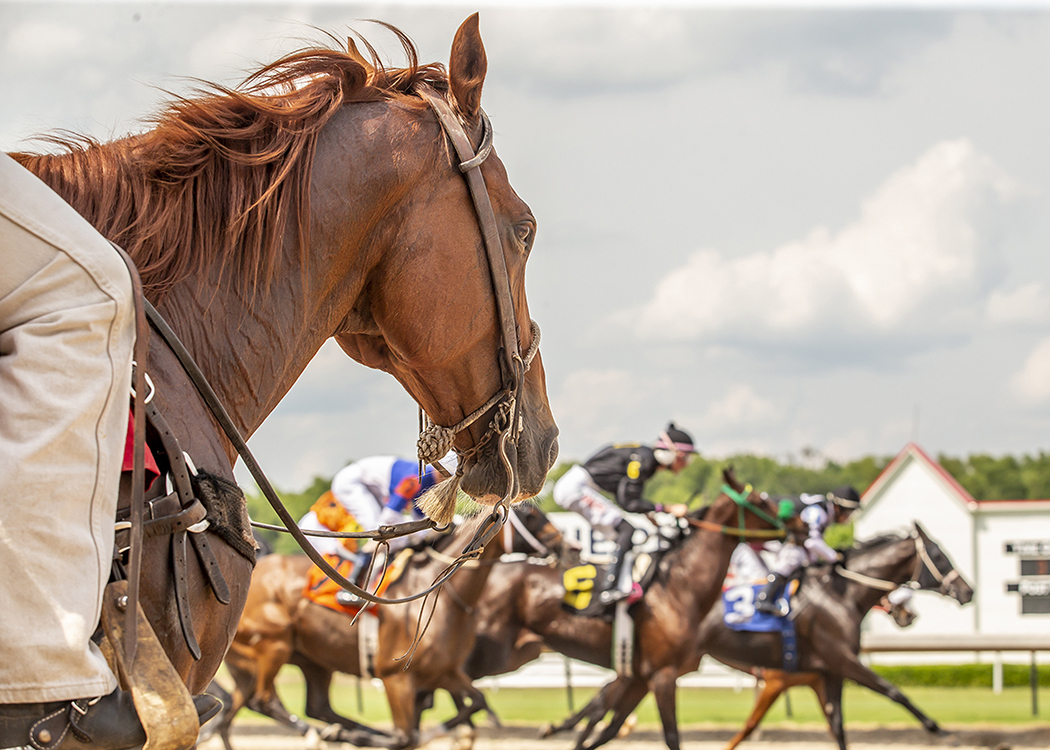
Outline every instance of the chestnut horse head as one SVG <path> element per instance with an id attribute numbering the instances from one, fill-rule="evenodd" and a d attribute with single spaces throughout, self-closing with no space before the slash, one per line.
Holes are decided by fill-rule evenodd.
<path id="1" fill-rule="evenodd" d="M 307 49 L 258 70 L 239 91 L 218 88 L 173 104 L 147 133 L 110 143 L 66 143 L 70 153 L 59 156 L 14 155 L 136 259 L 146 292 L 199 359 L 206 353 L 221 361 L 202 365 L 237 422 L 249 433 L 258 427 L 326 339 L 332 336 L 353 359 L 395 376 L 436 426 L 453 427 L 507 388 L 506 361 L 533 348 L 534 336 L 525 289 L 525 267 L 536 233 L 536 219 L 511 187 L 503 164 L 493 151 L 480 167 L 495 218 L 502 267 L 492 270 L 467 184 L 435 113 L 421 92 L 431 92 L 451 109 L 470 138 L 480 142 L 485 120 L 480 101 L 487 65 L 476 14 L 463 23 L 454 38 L 449 66 L 419 64 L 410 40 L 394 28 L 411 61 L 407 68 L 387 68 L 362 56 L 351 42 L 349 50 Z M 521 421 L 509 459 L 517 480 L 512 501 L 537 494 L 557 455 L 557 430 L 548 404 L 542 360 L 537 353 L 524 375 L 518 396 Z M 490 428 L 500 404 L 495 404 L 455 436 L 463 491 L 490 505 L 507 495 L 509 476 Z M 508 289 L 511 321 L 501 327 L 496 288 Z M 247 384 L 223 385 L 233 372 Z M 508 327 L 516 340 L 505 342 Z"/>

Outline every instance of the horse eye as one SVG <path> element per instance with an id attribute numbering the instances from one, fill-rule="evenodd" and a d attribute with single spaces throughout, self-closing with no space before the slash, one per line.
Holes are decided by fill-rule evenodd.
<path id="1" fill-rule="evenodd" d="M 534 233 L 534 228 L 530 223 L 524 222 L 515 226 L 515 236 L 518 241 L 526 251 L 530 248 Z"/>

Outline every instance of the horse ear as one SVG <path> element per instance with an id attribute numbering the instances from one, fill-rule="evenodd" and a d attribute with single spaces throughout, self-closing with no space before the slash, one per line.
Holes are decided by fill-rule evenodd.
<path id="1" fill-rule="evenodd" d="M 731 465 L 724 468 L 722 473 L 724 481 L 737 492 L 743 492 L 745 488 L 743 484 L 736 477 L 734 469 Z"/>
<path id="2" fill-rule="evenodd" d="M 487 58 L 479 30 L 479 15 L 475 13 L 464 21 L 458 30 L 453 41 L 450 58 L 449 71 L 449 83 L 458 110 L 468 121 L 476 121 L 481 108 L 481 95 L 487 68 Z"/>
<path id="3" fill-rule="evenodd" d="M 928 534 L 918 521 L 914 520 L 913 519 L 913 523 L 918 534 L 928 541 L 930 537 Z"/>

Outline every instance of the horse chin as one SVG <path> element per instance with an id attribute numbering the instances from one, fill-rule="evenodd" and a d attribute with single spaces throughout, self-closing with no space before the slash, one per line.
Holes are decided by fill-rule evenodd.
<path id="1" fill-rule="evenodd" d="M 957 600 L 960 605 L 966 605 L 972 600 L 973 594 L 972 588 L 968 586 L 960 586 L 962 585 L 952 587 L 949 595 Z"/>

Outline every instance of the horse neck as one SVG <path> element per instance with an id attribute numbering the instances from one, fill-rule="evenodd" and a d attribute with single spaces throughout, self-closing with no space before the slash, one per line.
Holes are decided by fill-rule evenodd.
<path id="1" fill-rule="evenodd" d="M 698 620 L 709 610 L 718 597 L 729 567 L 730 560 L 738 538 L 708 529 L 694 528 L 676 553 L 669 559 L 667 578 L 663 585 L 673 598 L 681 602 L 689 616 Z M 736 505 L 730 499 L 723 496 L 709 509 L 704 518 L 711 523 L 728 526 L 736 524 Z"/>
<path id="2" fill-rule="evenodd" d="M 908 538 L 858 553 L 850 559 L 847 565 L 848 570 L 885 582 L 900 585 L 909 581 L 914 574 L 917 555 L 914 539 Z M 887 592 L 858 582 L 849 581 L 848 596 L 854 601 L 859 612 L 865 613 L 877 604 Z"/>
<path id="3" fill-rule="evenodd" d="M 462 566 L 449 580 L 445 585 L 454 587 L 457 596 L 466 606 L 473 607 L 478 602 L 496 562 L 504 550 L 502 534 L 497 534 L 485 547 L 481 554 L 477 559 L 477 566 L 469 563 Z M 447 555 L 454 557 L 460 555 L 473 535 L 465 532 L 462 542 L 454 545 Z"/>
<path id="4" fill-rule="evenodd" d="M 374 221 L 357 234 L 347 228 L 347 205 L 310 207 L 310 251 L 303 253 L 295 217 L 289 217 L 287 230 L 270 263 L 269 282 L 250 290 L 237 271 L 238 246 L 227 257 L 217 250 L 206 261 L 201 274 L 185 278 L 153 302 L 191 353 L 245 438 L 251 435 L 284 396 L 326 340 L 344 323 L 367 278 L 362 246 L 368 230 L 377 231 Z M 136 165 L 135 150 L 150 142 L 148 134 L 104 144 L 96 144 L 61 155 L 20 156 L 20 160 L 91 222 L 105 236 L 129 243 L 140 222 L 141 205 L 162 203 L 170 197 Z M 151 344 L 150 375 L 158 387 L 157 397 L 161 410 L 172 414 L 182 407 L 184 374 L 171 357 L 157 354 L 163 345 Z M 357 215 L 381 215 L 395 187 L 362 189 L 349 174 L 335 192 L 352 194 Z M 337 162 L 348 172 L 344 145 L 319 138 L 314 164 Z M 225 213 L 209 224 L 220 237 L 230 229 L 231 217 Z M 148 241 L 151 255 L 166 252 L 164 234 Z M 354 119 L 349 111 L 334 117 L 344 126 Z M 180 419 L 176 414 L 168 419 L 177 430 Z M 177 255 L 170 259 L 173 269 L 179 262 Z M 183 217 L 182 222 L 192 224 L 195 219 Z M 330 175 L 335 166 L 324 166 Z"/>

